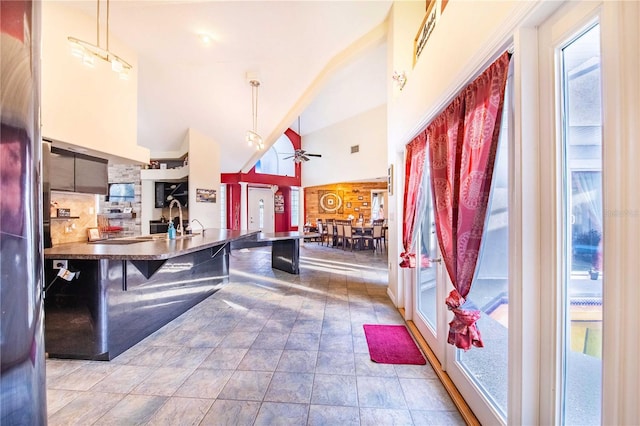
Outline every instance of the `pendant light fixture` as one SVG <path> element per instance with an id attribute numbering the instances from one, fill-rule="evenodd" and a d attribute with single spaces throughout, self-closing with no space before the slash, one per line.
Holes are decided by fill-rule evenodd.
<path id="1" fill-rule="evenodd" d="M 258 103 L 258 89 L 260 85 L 260 81 L 255 78 L 248 79 L 252 89 L 252 130 L 248 131 L 246 135 L 246 140 L 249 146 L 255 146 L 256 150 L 260 150 L 264 149 L 264 143 L 262 138 L 257 132 L 257 125 Z"/>
<path id="2" fill-rule="evenodd" d="M 133 68 L 129 63 L 109 50 L 109 23 L 110 1 L 106 0 L 106 49 L 100 46 L 100 0 L 97 0 L 97 15 L 96 22 L 97 44 L 93 44 L 71 36 L 68 39 L 72 46 L 74 55 L 80 57 L 84 64 L 92 67 L 95 66 L 95 57 L 111 63 L 112 70 L 118 73 L 122 79 L 127 79 L 129 70 Z"/>

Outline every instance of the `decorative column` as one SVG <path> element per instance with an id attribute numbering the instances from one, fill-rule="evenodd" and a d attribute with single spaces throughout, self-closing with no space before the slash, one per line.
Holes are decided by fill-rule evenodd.
<path id="1" fill-rule="evenodd" d="M 240 182 L 241 194 L 241 198 L 240 196 L 241 201 L 240 208 L 241 213 L 240 217 L 241 223 L 241 230 L 248 230 L 248 182 Z"/>
<path id="2" fill-rule="evenodd" d="M 299 187 L 299 224 L 298 231 L 303 231 L 308 222 L 308 218 L 306 206 L 306 200 L 305 191 L 303 187 Z"/>

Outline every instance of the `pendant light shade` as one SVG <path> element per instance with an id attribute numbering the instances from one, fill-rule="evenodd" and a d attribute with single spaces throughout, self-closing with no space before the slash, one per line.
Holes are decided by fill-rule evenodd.
<path id="1" fill-rule="evenodd" d="M 95 59 L 98 58 L 111 63 L 111 67 L 113 71 L 118 73 L 122 79 L 127 79 L 129 70 L 133 68 L 127 61 L 109 50 L 109 23 L 110 5 L 109 0 L 106 0 L 107 11 L 106 14 L 106 48 L 100 47 L 100 0 L 97 0 L 97 16 L 96 21 L 97 43 L 96 45 L 69 35 L 68 40 L 71 45 L 73 54 L 81 59 L 84 64 L 91 67 L 95 66 Z"/>

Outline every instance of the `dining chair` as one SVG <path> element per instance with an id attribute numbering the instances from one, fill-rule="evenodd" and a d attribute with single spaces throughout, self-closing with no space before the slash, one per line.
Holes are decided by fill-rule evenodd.
<path id="1" fill-rule="evenodd" d="M 353 230 L 351 225 L 343 225 L 344 232 L 343 241 L 343 250 L 347 249 L 346 248 L 346 243 L 349 242 L 352 252 L 356 244 L 358 244 L 358 247 L 361 247 L 362 237 L 361 235 L 357 235 L 353 234 Z"/>
<path id="2" fill-rule="evenodd" d="M 336 225 L 337 230 L 336 243 L 336 247 L 342 244 L 342 245 L 344 249 L 344 224 L 340 222 L 339 221 Z"/>
<path id="3" fill-rule="evenodd" d="M 382 247 L 381 243 L 383 231 L 383 225 L 373 225 L 373 229 L 371 234 L 363 236 L 363 241 L 367 241 L 368 246 L 374 250 L 376 253 L 379 247 L 382 252 Z"/>
<path id="4" fill-rule="evenodd" d="M 317 224 L 317 231 L 319 235 L 319 236 L 317 239 L 318 242 L 322 245 L 327 235 L 326 230 L 323 225 L 322 222 L 318 221 Z"/>
<path id="5" fill-rule="evenodd" d="M 330 246 L 334 246 L 336 245 L 335 232 L 335 227 L 333 223 L 328 221 L 327 226 L 327 246 L 332 245 Z"/>
<path id="6" fill-rule="evenodd" d="M 382 226 L 382 234 L 380 239 L 381 243 L 385 248 L 387 247 L 386 236 L 386 228 L 385 223 L 386 219 L 377 219 L 373 221 L 373 226 L 378 225 Z"/>

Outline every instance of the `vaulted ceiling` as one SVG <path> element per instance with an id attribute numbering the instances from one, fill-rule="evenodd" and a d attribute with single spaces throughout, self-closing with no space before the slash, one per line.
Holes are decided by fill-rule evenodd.
<path id="1" fill-rule="evenodd" d="M 252 129 L 252 94 L 246 73 L 253 73 L 259 80 L 257 130 L 269 147 L 289 126 L 298 131 L 298 116 L 302 135 L 307 134 L 386 103 L 386 64 L 385 21 L 392 1 L 134 1 L 112 0 L 110 6 L 110 34 L 138 52 L 138 144 L 149 148 L 152 153 L 179 149 L 188 128 L 194 128 L 221 145 L 224 158 L 221 172 L 235 172 L 251 167 L 260 156 L 245 141 L 245 132 Z M 75 1 L 67 3 L 95 18 L 97 2 L 93 1 Z M 213 40 L 207 45 L 200 38 L 200 34 L 208 34 Z M 100 13 L 105 14 L 106 3 L 102 0 Z"/>

